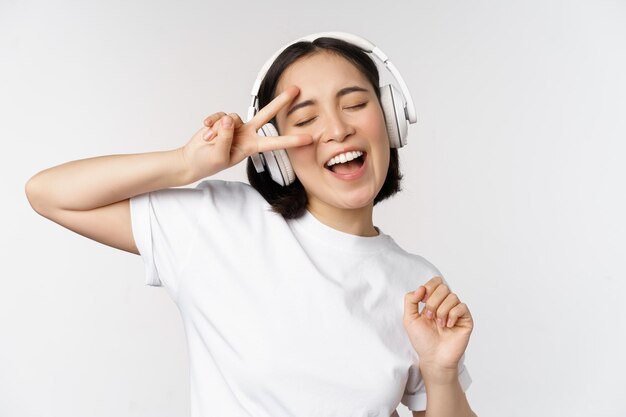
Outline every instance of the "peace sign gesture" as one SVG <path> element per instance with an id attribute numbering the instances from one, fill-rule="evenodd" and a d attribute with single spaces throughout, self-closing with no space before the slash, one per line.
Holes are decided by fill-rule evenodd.
<path id="1" fill-rule="evenodd" d="M 216 113 L 205 119 L 205 126 L 195 133 L 188 143 L 181 148 L 184 161 L 191 182 L 210 176 L 235 165 L 247 157 L 256 153 L 301 146 L 311 144 L 314 139 L 309 135 L 291 135 L 271 137 L 266 137 L 258 135 L 257 131 L 277 114 L 279 110 L 291 102 L 299 93 L 299 89 L 295 86 L 291 86 L 276 97 L 262 109 L 247 123 L 243 123 L 240 117 L 235 112 L 227 115 L 223 112 Z"/>

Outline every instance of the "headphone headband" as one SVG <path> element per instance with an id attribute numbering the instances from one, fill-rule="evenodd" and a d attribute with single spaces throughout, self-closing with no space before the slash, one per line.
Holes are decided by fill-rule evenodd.
<path id="1" fill-rule="evenodd" d="M 373 54 L 382 62 L 392 75 L 399 85 L 406 102 L 404 109 L 406 119 L 411 123 L 415 123 L 417 120 L 413 101 L 407 86 L 399 72 L 393 64 L 381 50 L 369 41 L 359 36 L 353 34 L 342 32 L 320 32 L 300 38 L 283 46 L 268 59 L 262 67 L 253 85 L 251 93 L 252 97 L 252 101 L 248 111 L 247 122 L 251 120 L 258 111 L 258 93 L 261 83 L 270 67 L 277 57 L 288 47 L 295 43 L 302 41 L 309 41 L 311 42 L 320 37 L 328 37 L 342 40 L 361 48 L 364 52 Z"/>

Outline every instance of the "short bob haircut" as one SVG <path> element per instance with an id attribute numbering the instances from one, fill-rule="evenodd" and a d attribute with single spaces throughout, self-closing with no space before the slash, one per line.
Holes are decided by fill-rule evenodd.
<path id="1" fill-rule="evenodd" d="M 281 75 L 290 64 L 303 57 L 319 53 L 323 51 L 332 53 L 345 58 L 364 74 L 374 88 L 380 106 L 379 73 L 377 67 L 370 57 L 358 47 L 340 39 L 321 37 L 311 42 L 303 41 L 295 43 L 286 48 L 275 60 L 268 70 L 260 86 L 258 95 L 259 109 L 265 107 L 275 96 L 275 90 Z M 281 186 L 273 181 L 267 169 L 261 173 L 257 173 L 250 158 L 247 159 L 247 174 L 250 185 L 256 189 L 268 202 L 272 206 L 272 210 L 280 214 L 286 219 L 293 219 L 301 217 L 305 212 L 308 200 L 304 187 L 297 177 L 291 185 Z M 385 181 L 381 189 L 374 199 L 374 205 L 400 191 L 400 184 L 402 177 L 399 168 L 398 152 L 396 148 L 391 148 L 389 165 Z M 274 118 L 270 122 L 278 128 Z"/>

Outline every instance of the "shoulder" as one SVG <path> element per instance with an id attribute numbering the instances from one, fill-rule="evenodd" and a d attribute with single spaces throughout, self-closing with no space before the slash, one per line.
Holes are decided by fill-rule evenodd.
<path id="1" fill-rule="evenodd" d="M 214 180 L 203 180 L 196 185 L 194 189 L 199 191 L 208 198 L 213 198 L 228 197 L 236 200 L 265 201 L 259 192 L 250 185 L 246 183 L 238 181 L 234 181 Z"/>
<path id="2" fill-rule="evenodd" d="M 395 261 L 426 275 L 435 276 L 441 276 L 441 272 L 439 270 L 434 264 L 424 257 L 418 254 L 412 253 L 407 251 L 401 247 L 391 238 L 389 240 L 389 245 L 390 251 L 395 259 Z"/>
<path id="3" fill-rule="evenodd" d="M 420 285 L 424 284 L 435 276 L 439 276 L 443 278 L 441 271 L 427 258 L 419 254 L 409 252 L 402 248 L 391 238 L 389 248 L 386 252 L 382 260 L 389 268 L 390 277 L 393 277 L 393 281 L 398 287 L 399 291 L 406 292 L 415 290 Z"/>
<path id="4" fill-rule="evenodd" d="M 268 222 L 277 221 L 285 222 L 279 214 L 271 211 L 271 206 L 257 190 L 247 183 L 236 181 L 214 180 L 204 180 L 196 185 L 195 189 L 202 193 L 201 215 L 208 221 L 224 221 L 236 226 L 249 229 L 252 225 L 260 227 Z"/>
<path id="5" fill-rule="evenodd" d="M 162 202 L 166 202 L 170 204 L 182 204 L 188 206 L 196 204 L 207 204 L 211 205 L 218 204 L 240 204 L 246 201 L 250 203 L 254 201 L 259 202 L 265 201 L 259 192 L 254 189 L 251 185 L 237 181 L 209 180 L 204 180 L 191 187 L 165 188 L 141 195 L 133 198 L 148 198 L 153 201 Z"/>
<path id="6" fill-rule="evenodd" d="M 235 215 L 245 215 L 267 205 L 263 197 L 250 185 L 242 182 L 218 180 L 203 180 L 194 186 L 160 189 L 130 198 L 132 208 L 139 212 L 148 207 L 153 211 L 163 216 L 168 215 L 175 216 L 184 213 L 195 215 L 203 211 L 225 213 L 231 213 Z"/>
<path id="7" fill-rule="evenodd" d="M 215 179 L 206 179 L 199 182 L 194 188 L 199 190 L 208 191 L 233 190 L 238 190 L 242 192 L 246 192 L 251 191 L 256 192 L 253 187 L 246 183 L 238 181 L 231 181 Z"/>

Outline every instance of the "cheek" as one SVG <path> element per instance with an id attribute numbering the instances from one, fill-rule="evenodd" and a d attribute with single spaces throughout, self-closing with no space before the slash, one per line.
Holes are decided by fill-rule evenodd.
<path id="1" fill-rule="evenodd" d="M 373 111 L 367 114 L 364 114 L 364 117 L 361 122 L 364 129 L 382 142 L 389 143 L 388 139 L 384 116 L 382 108 L 376 107 Z"/>
<path id="2" fill-rule="evenodd" d="M 376 140 L 371 145 L 376 154 L 377 161 L 381 164 L 380 170 L 385 177 L 386 175 L 390 159 L 390 149 L 389 140 L 382 109 L 379 109 L 379 112 L 369 117 L 364 121 L 364 125 L 368 132 Z"/>
<path id="3" fill-rule="evenodd" d="M 315 163 L 313 156 L 313 152 L 311 147 L 308 144 L 307 146 L 295 148 L 287 149 L 286 151 L 293 169 L 296 174 L 305 170 Z"/>

